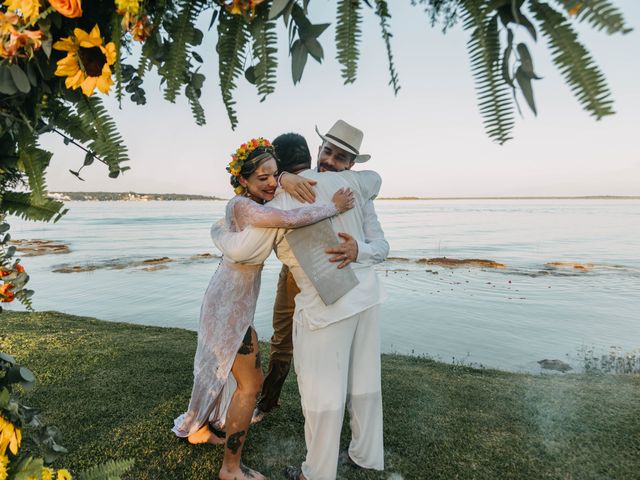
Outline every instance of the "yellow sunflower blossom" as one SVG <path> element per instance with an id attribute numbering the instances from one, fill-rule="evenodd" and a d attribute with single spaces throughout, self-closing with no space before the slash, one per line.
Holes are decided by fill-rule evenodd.
<path id="1" fill-rule="evenodd" d="M 7 0 L 2 4 L 11 12 L 19 12 L 26 23 L 31 23 L 35 21 L 38 17 L 40 13 L 40 0 Z"/>
<path id="2" fill-rule="evenodd" d="M 75 28 L 73 36 L 61 39 L 52 45 L 54 49 L 68 52 L 66 57 L 57 62 L 56 76 L 66 77 L 65 86 L 71 89 L 81 88 L 85 96 L 91 96 L 96 88 L 107 95 L 113 84 L 111 66 L 115 63 L 117 56 L 116 48 L 113 42 L 103 45 L 98 24 L 89 33 L 79 28 Z"/>
<path id="3" fill-rule="evenodd" d="M 9 462 L 8 457 L 3 455 L 4 456 L 0 456 L 0 480 L 7 480 L 8 476 L 8 464 Z"/>
<path id="4" fill-rule="evenodd" d="M 20 446 L 22 436 L 21 429 L 15 426 L 10 422 L 0 415 L 0 456 L 4 456 L 8 447 L 12 455 L 16 455 Z"/>
<path id="5" fill-rule="evenodd" d="M 58 469 L 56 480 L 72 480 L 72 477 L 70 473 L 67 469 L 60 469 L 59 471 Z"/>
<path id="6" fill-rule="evenodd" d="M 41 476 L 41 480 L 53 480 L 54 476 L 53 478 L 54 470 L 52 469 L 47 467 L 43 467 L 42 469 Z"/>
<path id="7" fill-rule="evenodd" d="M 238 186 L 234 188 L 234 193 L 237 195 L 242 195 L 244 192 L 245 188 L 242 186 Z"/>
<path id="8" fill-rule="evenodd" d="M 139 0 L 115 0 L 115 4 L 117 8 L 117 13 L 121 15 L 128 13 L 131 15 L 137 15 L 139 12 L 140 4 Z"/>

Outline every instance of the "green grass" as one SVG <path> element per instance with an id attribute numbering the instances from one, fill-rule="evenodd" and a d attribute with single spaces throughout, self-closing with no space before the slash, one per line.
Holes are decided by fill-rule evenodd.
<path id="1" fill-rule="evenodd" d="M 338 479 L 640 479 L 640 375 L 526 375 L 449 365 L 426 359 L 384 354 L 382 365 L 385 426 L 386 472 L 359 472 L 341 466 Z M 38 378 L 37 386 L 23 397 L 26 404 L 39 409 L 47 423 L 61 427 L 69 453 L 58 461 L 59 466 L 81 469 L 111 459 L 135 458 L 136 464 L 126 479 L 215 479 L 223 456 L 221 447 L 188 445 L 177 441 L 171 431 L 174 417 L 183 412 L 189 400 L 196 333 L 179 329 L 137 326 L 49 312 L 31 314 L 6 312 L 0 316 L 0 349 L 15 356 L 18 362 L 32 369 Z M 281 478 L 281 470 L 287 463 L 299 464 L 304 456 L 303 422 L 294 374 L 285 385 L 281 408 L 250 431 L 244 461 L 273 479 Z M 346 425 L 343 434 L 343 446 L 348 443 L 349 433 Z M 262 345 L 263 357 L 266 361 L 267 345 Z"/>

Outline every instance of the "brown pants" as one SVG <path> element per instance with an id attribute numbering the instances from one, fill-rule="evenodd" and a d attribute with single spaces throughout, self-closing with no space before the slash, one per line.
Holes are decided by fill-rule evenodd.
<path id="1" fill-rule="evenodd" d="M 258 406 L 261 411 L 268 412 L 277 406 L 281 391 L 289 371 L 293 354 L 292 331 L 295 303 L 294 298 L 300 291 L 287 266 L 283 265 L 279 277 L 273 312 L 273 335 L 270 342 L 270 356 L 268 372 L 264 380 L 260 400 Z"/>

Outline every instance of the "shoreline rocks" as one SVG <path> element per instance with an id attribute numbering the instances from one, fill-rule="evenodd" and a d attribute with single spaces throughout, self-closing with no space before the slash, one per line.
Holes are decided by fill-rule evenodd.
<path id="1" fill-rule="evenodd" d="M 57 242 L 52 240 L 32 239 L 19 239 L 17 240 L 10 240 L 9 245 L 15 246 L 17 251 L 21 253 L 21 255 L 26 257 L 46 255 L 49 254 L 63 254 L 70 253 L 69 245 L 63 242 Z"/>

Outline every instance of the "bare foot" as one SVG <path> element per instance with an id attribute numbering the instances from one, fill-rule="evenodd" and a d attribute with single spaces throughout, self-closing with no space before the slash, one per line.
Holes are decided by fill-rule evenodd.
<path id="1" fill-rule="evenodd" d="M 196 444 L 208 443 L 213 444 L 223 444 L 225 441 L 225 439 L 217 436 L 212 432 L 210 430 L 206 424 L 194 433 L 188 437 L 188 442 L 195 445 Z"/>
<path id="2" fill-rule="evenodd" d="M 238 469 L 234 470 L 230 470 L 226 469 L 224 464 L 219 473 L 219 480 L 266 480 L 266 477 L 260 473 L 248 467 L 241 463 Z"/>

